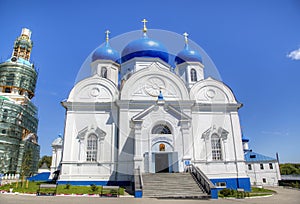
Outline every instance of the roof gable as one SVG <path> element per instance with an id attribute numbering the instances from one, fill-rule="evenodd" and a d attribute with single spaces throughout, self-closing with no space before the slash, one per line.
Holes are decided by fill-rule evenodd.
<path id="1" fill-rule="evenodd" d="M 144 110 L 133 117 L 132 120 L 133 122 L 137 122 L 140 121 L 146 116 L 152 112 L 156 110 L 161 106 L 166 112 L 172 115 L 173 115 L 181 121 L 189 121 L 191 118 L 187 115 L 185 113 L 181 112 L 172 106 L 171 105 L 167 105 L 159 104 L 157 103 Z"/>

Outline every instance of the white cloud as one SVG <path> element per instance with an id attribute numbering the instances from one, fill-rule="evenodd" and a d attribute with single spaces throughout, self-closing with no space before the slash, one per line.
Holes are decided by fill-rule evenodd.
<path id="1" fill-rule="evenodd" d="M 287 57 L 292 59 L 295 60 L 300 60 L 300 48 L 298 49 L 293 51 L 288 54 Z"/>

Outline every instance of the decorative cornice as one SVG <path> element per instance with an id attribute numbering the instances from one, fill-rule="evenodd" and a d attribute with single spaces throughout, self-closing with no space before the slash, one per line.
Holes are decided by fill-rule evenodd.
<path id="1" fill-rule="evenodd" d="M 151 106 L 157 104 L 157 101 L 155 100 L 117 100 L 116 103 L 116 105 L 122 109 L 127 108 L 133 109 L 137 109 L 146 108 Z M 195 101 L 193 100 L 181 100 L 177 101 L 164 101 L 164 105 L 167 106 L 171 106 L 175 108 L 186 109 L 186 108 L 190 108 L 194 105 Z"/>
<path id="2" fill-rule="evenodd" d="M 211 135 L 215 134 L 219 136 L 222 140 L 226 140 L 229 133 L 229 132 L 221 127 L 218 128 L 218 130 L 214 124 L 213 126 L 208 129 L 202 134 L 202 138 L 206 140 L 209 140 L 211 136 Z"/>
<path id="3" fill-rule="evenodd" d="M 105 132 L 101 129 L 98 127 L 94 125 L 89 125 L 91 126 L 87 126 L 80 131 L 79 132 L 77 136 L 77 140 L 78 138 L 81 142 L 82 141 L 89 135 L 92 134 L 96 134 L 98 138 L 98 140 L 104 140 L 105 136 L 106 136 L 106 132 Z"/>
<path id="4" fill-rule="evenodd" d="M 132 120 L 135 124 L 135 122 L 139 122 L 143 121 L 143 118 L 147 115 L 153 111 L 157 110 L 159 107 L 160 106 L 167 112 L 170 114 L 175 115 L 173 116 L 177 117 L 181 124 L 182 123 L 189 122 L 191 119 L 192 118 L 183 112 L 179 110 L 178 110 L 171 105 L 162 105 L 155 103 L 157 104 L 154 104 L 148 108 L 139 113 L 133 117 L 132 116 Z"/>
<path id="5" fill-rule="evenodd" d="M 238 103 L 195 103 L 195 104 L 192 109 L 193 112 L 201 111 L 208 112 L 214 111 L 223 112 L 235 112 L 239 110 L 243 105 L 244 104 Z"/>
<path id="6" fill-rule="evenodd" d="M 115 103 L 113 102 L 78 102 L 74 102 L 62 101 L 61 104 L 67 111 L 102 111 L 109 110 L 117 108 Z"/>

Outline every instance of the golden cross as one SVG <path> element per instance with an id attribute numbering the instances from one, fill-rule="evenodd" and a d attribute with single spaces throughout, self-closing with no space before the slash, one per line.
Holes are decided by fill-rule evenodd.
<path id="1" fill-rule="evenodd" d="M 142 20 L 142 21 L 144 25 L 143 30 L 144 34 L 145 33 L 147 32 L 146 23 L 149 22 L 145 19 Z"/>
<path id="2" fill-rule="evenodd" d="M 185 37 L 185 43 L 188 44 L 188 36 L 189 34 L 185 32 L 184 34 L 183 32 L 183 36 Z"/>
<path id="3" fill-rule="evenodd" d="M 109 40 L 109 37 L 110 31 L 108 30 L 105 31 L 106 37 L 106 42 L 110 41 Z"/>

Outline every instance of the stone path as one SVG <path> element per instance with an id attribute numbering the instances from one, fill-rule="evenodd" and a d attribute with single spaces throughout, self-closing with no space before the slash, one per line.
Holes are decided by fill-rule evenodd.
<path id="1" fill-rule="evenodd" d="M 135 204 L 197 204 L 203 204 L 207 203 L 214 204 L 233 204 L 237 203 L 254 204 L 300 204 L 300 190 L 287 189 L 285 188 L 279 187 L 277 188 L 271 188 L 278 193 L 270 197 L 265 197 L 242 199 L 229 199 L 207 200 L 176 200 L 158 199 L 146 198 L 138 199 L 130 197 L 112 198 L 88 197 L 54 196 L 36 196 L 20 195 L 4 194 L 0 194 L 0 203 L 3 204 L 60 204 L 97 204 L 101 203 L 110 204 L 128 204 L 126 203 Z"/>

